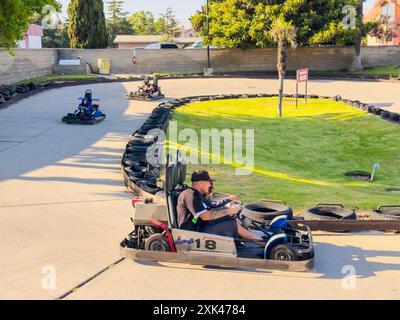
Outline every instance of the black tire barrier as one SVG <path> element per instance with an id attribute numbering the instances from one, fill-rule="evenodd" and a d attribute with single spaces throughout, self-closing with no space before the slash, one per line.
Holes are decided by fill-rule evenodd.
<path id="1" fill-rule="evenodd" d="M 35 83 L 31 82 L 27 84 L 27 86 L 30 90 L 34 90 L 38 89 L 38 87 Z"/>
<path id="2" fill-rule="evenodd" d="M 143 147 L 148 147 L 154 144 L 157 141 L 147 141 L 139 139 L 135 140 L 130 140 L 127 145 L 127 148 L 132 147 L 140 146 Z"/>
<path id="3" fill-rule="evenodd" d="M 381 206 L 377 209 L 371 212 L 371 216 L 372 220 L 400 220 L 400 205 L 391 205 L 387 206 Z"/>
<path id="4" fill-rule="evenodd" d="M 400 122 L 400 114 L 397 113 L 393 113 L 393 111 L 390 115 L 389 121 L 390 120 L 394 122 Z"/>
<path id="5" fill-rule="evenodd" d="M 376 107 L 376 108 L 373 109 L 373 114 L 374 114 L 378 116 L 380 116 L 382 112 L 382 109 Z"/>
<path id="6" fill-rule="evenodd" d="M 304 211 L 303 216 L 305 220 L 356 220 L 357 218 L 355 211 L 350 209 L 345 209 L 343 205 L 339 204 L 317 204 L 316 206 L 310 209 Z"/>
<path id="7" fill-rule="evenodd" d="M 381 114 L 381 118 L 387 120 L 385 119 L 389 119 L 391 115 L 391 112 L 387 111 L 382 111 Z"/>
<path id="8" fill-rule="evenodd" d="M 31 91 L 29 87 L 27 85 L 23 84 L 19 85 L 17 85 L 16 88 L 16 92 L 19 93 L 25 93 Z"/>
<path id="9" fill-rule="evenodd" d="M 147 170 L 148 168 L 148 166 L 144 164 L 142 165 L 140 164 L 141 160 L 136 159 L 132 159 L 126 158 L 123 161 L 123 166 L 125 167 L 129 167 L 133 170 L 136 171 Z"/>
<path id="10" fill-rule="evenodd" d="M 31 83 L 25 84 L 20 84 L 12 86 L 4 85 L 0 85 L 0 104 L 5 103 L 7 103 L 6 106 L 14 103 L 13 98 L 17 96 L 16 100 L 18 101 L 20 96 L 22 96 L 26 94 L 28 94 L 32 91 L 39 89 L 44 88 L 44 85 L 39 85 L 32 82 Z"/>
<path id="11" fill-rule="evenodd" d="M 141 189 L 146 192 L 154 195 L 159 192 L 162 191 L 162 188 L 156 187 L 158 186 L 150 185 L 148 181 L 141 181 L 137 183 L 137 186 Z"/>
<path id="12" fill-rule="evenodd" d="M 243 214 L 249 218 L 256 221 L 263 223 L 272 220 L 277 217 L 282 215 L 286 215 L 290 221 L 293 219 L 293 212 L 292 208 L 287 207 L 282 201 L 265 200 L 258 203 L 252 204 L 248 204 L 243 207 Z"/>
<path id="13" fill-rule="evenodd" d="M 369 113 L 375 114 L 374 113 L 376 109 L 376 107 L 374 106 L 367 106 L 367 110 L 365 110 Z"/>
<path id="14" fill-rule="evenodd" d="M 5 91 L 9 94 L 7 95 L 14 96 L 16 95 L 15 89 L 13 89 L 13 88 L 9 86 L 2 85 L 1 84 L 0 89 Z"/>
<path id="15" fill-rule="evenodd" d="M 2 97 L 3 97 L 5 101 L 9 101 L 12 97 L 12 96 L 9 91 L 4 89 L 0 88 L 0 95 L 2 95 Z"/>

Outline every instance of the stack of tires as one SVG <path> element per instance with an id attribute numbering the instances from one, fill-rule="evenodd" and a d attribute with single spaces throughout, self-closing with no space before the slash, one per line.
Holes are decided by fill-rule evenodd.
<path id="1" fill-rule="evenodd" d="M 165 133 L 168 127 L 169 122 L 172 116 L 173 109 L 180 104 L 178 101 L 173 103 L 163 103 L 158 106 L 142 126 L 133 134 L 132 138 L 128 143 L 122 161 L 122 168 L 124 175 L 126 185 L 129 186 L 131 182 L 146 193 L 155 194 L 163 190 L 158 185 L 161 169 L 153 157 L 161 156 L 161 150 L 157 149 L 163 146 L 159 144 L 157 132 L 156 130 L 160 130 Z"/>
<path id="2" fill-rule="evenodd" d="M 31 83 L 25 84 L 21 84 L 13 86 L 1 85 L 0 86 L 0 104 L 2 104 L 9 101 L 14 97 L 18 95 L 21 95 L 26 93 L 37 89 L 42 87 L 32 82 Z"/>

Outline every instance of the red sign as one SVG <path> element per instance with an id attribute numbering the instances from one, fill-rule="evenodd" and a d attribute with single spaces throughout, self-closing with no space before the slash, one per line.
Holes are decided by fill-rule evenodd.
<path id="1" fill-rule="evenodd" d="M 307 82 L 308 80 L 309 69 L 307 68 L 305 69 L 297 70 L 297 82 L 301 83 L 302 82 Z"/>

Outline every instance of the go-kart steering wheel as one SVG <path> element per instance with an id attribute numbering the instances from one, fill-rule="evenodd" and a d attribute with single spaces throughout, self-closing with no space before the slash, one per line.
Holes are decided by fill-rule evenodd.
<path id="1" fill-rule="evenodd" d="M 240 219 L 243 217 L 243 206 L 240 206 L 240 210 L 235 214 L 232 216 L 231 216 L 233 220 Z"/>

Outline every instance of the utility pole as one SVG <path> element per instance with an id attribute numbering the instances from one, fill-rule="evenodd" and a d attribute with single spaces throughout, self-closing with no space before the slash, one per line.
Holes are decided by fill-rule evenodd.
<path id="1" fill-rule="evenodd" d="M 206 5 L 206 28 L 207 36 L 209 36 L 209 0 L 207 0 Z M 211 60 L 210 51 L 210 47 L 208 44 L 207 49 L 208 67 L 209 70 L 211 67 Z"/>

